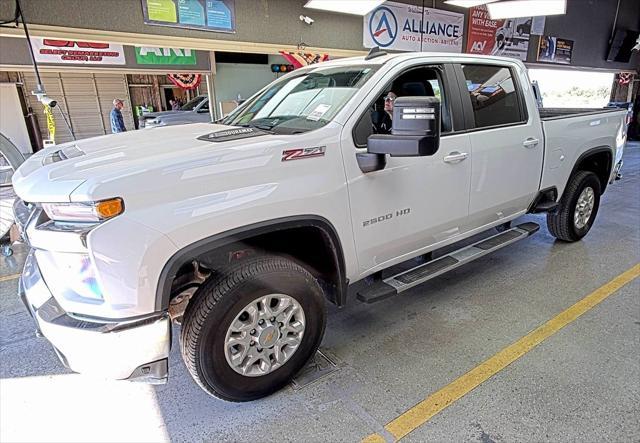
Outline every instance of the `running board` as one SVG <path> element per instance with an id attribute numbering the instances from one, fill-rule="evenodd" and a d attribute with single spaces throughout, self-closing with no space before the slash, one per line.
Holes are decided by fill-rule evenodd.
<path id="1" fill-rule="evenodd" d="M 369 304 L 377 302 L 393 296 L 483 256 L 523 239 L 537 232 L 540 227 L 537 223 L 526 222 L 503 232 L 460 249 L 406 271 L 379 281 L 358 292 L 357 299 L 362 302 Z"/>

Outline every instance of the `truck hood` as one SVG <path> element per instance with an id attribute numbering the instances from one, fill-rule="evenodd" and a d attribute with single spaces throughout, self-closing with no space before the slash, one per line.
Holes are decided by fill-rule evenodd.
<path id="1" fill-rule="evenodd" d="M 282 144 L 282 138 L 267 133 L 251 134 L 251 143 L 241 136 L 232 140 L 211 142 L 205 139 L 208 134 L 225 130 L 239 128 L 208 123 L 197 123 L 187 125 L 162 127 L 147 131 L 134 131 L 97 137 L 51 147 L 38 152 L 29 158 L 13 175 L 13 184 L 17 195 L 25 201 L 34 202 L 59 202 L 72 201 L 73 192 L 87 182 L 91 182 L 95 186 L 105 182 L 112 182 L 127 177 L 172 165 L 227 150 L 237 152 L 239 148 L 248 149 L 250 145 L 259 144 L 263 150 L 265 145 Z"/>

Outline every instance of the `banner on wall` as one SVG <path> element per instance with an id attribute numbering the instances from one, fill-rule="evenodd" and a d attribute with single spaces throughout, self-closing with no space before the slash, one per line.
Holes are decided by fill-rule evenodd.
<path id="1" fill-rule="evenodd" d="M 236 31 L 235 14 L 235 0 L 142 0 L 144 22 L 145 24 L 204 30 L 232 33 Z"/>
<path id="2" fill-rule="evenodd" d="M 368 48 L 377 47 L 394 50 L 409 51 L 462 52 L 462 37 L 464 26 L 464 15 L 453 12 L 416 6 L 392 2 L 386 2 L 363 17 L 363 45 Z"/>
<path id="3" fill-rule="evenodd" d="M 171 48 L 149 47 L 135 47 L 136 60 L 138 64 L 177 65 L 197 65 L 196 52 L 190 49 Z"/>
<path id="4" fill-rule="evenodd" d="M 573 45 L 574 41 L 555 37 L 543 35 L 540 39 L 538 48 L 537 61 L 550 63 L 565 64 L 570 64 L 572 55 Z"/>
<path id="5" fill-rule="evenodd" d="M 470 8 L 469 13 L 468 35 L 466 52 L 476 54 L 506 56 L 526 60 L 529 46 L 530 35 L 543 32 L 545 22 L 543 17 L 529 17 L 495 20 L 491 19 L 486 6 L 482 5 Z"/>
<path id="6" fill-rule="evenodd" d="M 35 58 L 36 62 L 43 63 L 53 63 L 62 64 L 66 63 L 77 64 L 112 65 L 125 65 L 125 58 L 123 45 L 115 44 L 80 41 L 36 38 L 31 38 Z"/>

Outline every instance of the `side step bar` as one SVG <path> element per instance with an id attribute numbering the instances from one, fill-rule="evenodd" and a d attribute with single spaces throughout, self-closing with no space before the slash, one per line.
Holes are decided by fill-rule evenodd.
<path id="1" fill-rule="evenodd" d="M 357 300 L 369 304 L 391 297 L 467 263 L 525 238 L 537 232 L 540 227 L 537 223 L 527 222 L 485 239 L 413 268 L 382 280 L 378 281 L 357 293 Z"/>

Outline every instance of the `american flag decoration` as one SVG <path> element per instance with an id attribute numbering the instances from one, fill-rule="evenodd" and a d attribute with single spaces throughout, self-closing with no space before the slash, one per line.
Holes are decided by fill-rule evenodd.
<path id="1" fill-rule="evenodd" d="M 191 90 L 197 88 L 200 83 L 202 78 L 202 74 L 167 74 L 168 79 L 175 85 L 183 89 L 187 90 Z"/>
<path id="2" fill-rule="evenodd" d="M 280 51 L 280 53 L 287 61 L 289 63 L 293 65 L 295 69 L 300 68 L 305 66 L 322 62 L 326 61 L 330 58 L 328 54 L 309 53 L 301 52 L 294 52 Z"/>

